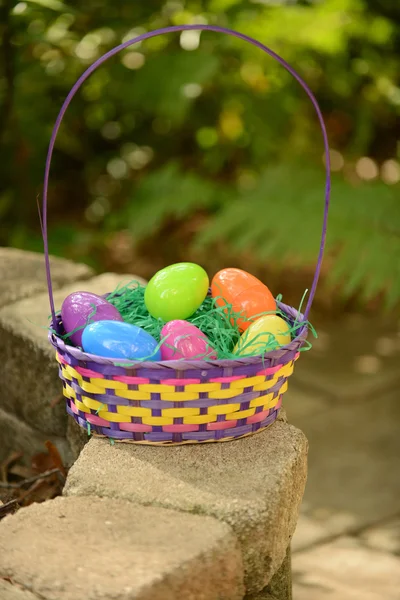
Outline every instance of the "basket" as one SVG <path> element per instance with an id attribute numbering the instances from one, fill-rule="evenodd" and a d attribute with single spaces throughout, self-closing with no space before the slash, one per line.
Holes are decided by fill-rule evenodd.
<path id="1" fill-rule="evenodd" d="M 276 421 L 288 381 L 308 333 L 307 320 L 318 282 L 325 243 L 330 191 L 329 147 L 323 118 L 315 98 L 304 81 L 281 57 L 259 42 L 241 33 L 220 26 L 200 25 L 173 26 L 145 33 L 114 48 L 94 62 L 80 77 L 66 98 L 55 123 L 48 150 L 44 180 L 42 228 L 48 289 L 52 319 L 49 340 L 55 348 L 67 411 L 87 433 L 106 437 L 116 441 L 155 445 L 172 445 L 229 441 L 261 431 Z M 261 356 L 243 358 L 236 360 L 217 360 L 213 361 L 189 360 L 150 362 L 115 360 L 89 354 L 67 344 L 58 336 L 64 333 L 60 315 L 56 313 L 53 298 L 47 232 L 47 198 L 50 167 L 55 141 L 62 119 L 71 100 L 84 81 L 107 59 L 134 43 L 159 35 L 184 30 L 209 30 L 234 36 L 255 45 L 275 59 L 297 79 L 313 103 L 322 130 L 326 162 L 325 206 L 321 242 L 315 274 L 304 315 L 288 305 L 277 303 L 289 322 L 306 322 L 295 338 L 287 345 Z"/>

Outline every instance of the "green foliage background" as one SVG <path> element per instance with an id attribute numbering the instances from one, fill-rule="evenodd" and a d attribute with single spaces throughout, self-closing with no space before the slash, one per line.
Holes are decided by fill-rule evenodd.
<path id="1" fill-rule="evenodd" d="M 318 250 L 322 217 L 324 175 L 321 137 L 314 110 L 303 90 L 278 64 L 244 42 L 205 31 L 200 36 L 173 34 L 155 38 L 116 56 L 92 75 L 69 109 L 58 139 L 51 176 L 50 221 L 50 251 L 87 262 L 99 269 L 139 270 L 148 277 L 155 266 L 143 256 L 146 246 L 161 255 L 158 265 L 202 254 L 204 264 L 222 248 L 233 256 L 250 256 L 257 263 L 286 272 L 312 268 Z M 255 37 L 282 55 L 305 78 L 318 98 L 328 126 L 334 170 L 332 206 L 324 274 L 327 285 L 346 296 L 357 295 L 365 300 L 380 295 L 390 307 L 400 299 L 400 197 L 399 193 L 400 31 L 400 5 L 394 0 L 339 0 L 278 2 L 231 0 L 179 0 L 136 2 L 33 0 L 18 3 L 1 0 L 0 137 L 0 244 L 42 250 L 35 198 L 40 194 L 47 146 L 56 115 L 72 84 L 95 58 L 117 44 L 144 31 L 168 25 L 198 22 L 225 25 Z M 178 244 L 175 231 L 184 231 Z"/>

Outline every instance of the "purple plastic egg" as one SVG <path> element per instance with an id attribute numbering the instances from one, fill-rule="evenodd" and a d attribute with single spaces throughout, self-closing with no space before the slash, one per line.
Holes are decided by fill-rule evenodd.
<path id="1" fill-rule="evenodd" d="M 208 339 L 204 333 L 194 325 L 184 320 L 174 320 L 167 323 L 161 330 L 161 339 L 165 339 L 161 347 L 161 354 L 162 360 L 175 360 L 196 358 L 200 359 L 204 358 L 213 359 L 217 359 L 217 354 L 209 345 Z"/>
<path id="2" fill-rule="evenodd" d="M 67 296 L 63 302 L 61 309 L 61 315 L 64 328 L 66 333 L 70 333 L 79 327 L 80 329 L 72 334 L 67 340 L 70 340 L 75 346 L 82 346 L 82 335 L 84 327 L 90 323 L 107 320 L 110 321 L 123 321 L 119 311 L 102 297 L 93 293 L 82 291 L 77 291 Z"/>

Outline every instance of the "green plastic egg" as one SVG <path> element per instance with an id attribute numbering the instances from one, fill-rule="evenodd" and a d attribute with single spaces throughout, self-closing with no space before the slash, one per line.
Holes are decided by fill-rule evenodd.
<path id="1" fill-rule="evenodd" d="M 191 263 L 177 263 L 161 270 L 155 274 L 146 287 L 144 300 L 148 311 L 154 318 L 160 318 L 165 321 L 188 318 L 198 309 L 204 300 L 207 294 L 209 286 L 209 279 L 205 270 L 198 265 Z"/>

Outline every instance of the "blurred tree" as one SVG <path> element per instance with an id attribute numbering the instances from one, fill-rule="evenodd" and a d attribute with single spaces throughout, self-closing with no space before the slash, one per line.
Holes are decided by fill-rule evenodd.
<path id="1" fill-rule="evenodd" d="M 319 244 L 323 198 L 322 144 L 314 111 L 302 88 L 276 63 L 242 41 L 213 33 L 192 31 L 155 38 L 129 48 L 106 63 L 90 77 L 69 108 L 59 136 L 51 175 L 50 230 L 52 252 L 83 260 L 101 268 L 105 252 L 120 231 L 131 231 L 132 247 L 162 231 L 171 218 L 187 224 L 202 215 L 189 238 L 193 248 L 213 248 L 220 239 L 235 249 L 288 268 L 306 268 L 313 263 Z M 255 37 L 276 50 L 302 74 L 317 96 L 328 125 L 334 181 L 326 267 L 328 281 L 348 296 L 359 292 L 365 300 L 383 292 L 388 306 L 400 300 L 400 206 L 399 197 L 400 23 L 398 3 L 367 0 L 337 0 L 290 2 L 272 6 L 268 2 L 237 0 L 179 0 L 109 3 L 104 0 L 72 1 L 28 0 L 17 3 L 1 0 L 0 137 L 2 146 L 0 205 L 0 243 L 41 250 L 35 198 L 40 192 L 46 152 L 54 120 L 66 95 L 83 70 L 108 49 L 144 31 L 167 25 L 200 22 L 229 26 Z M 178 249 L 170 258 L 181 259 Z"/>

